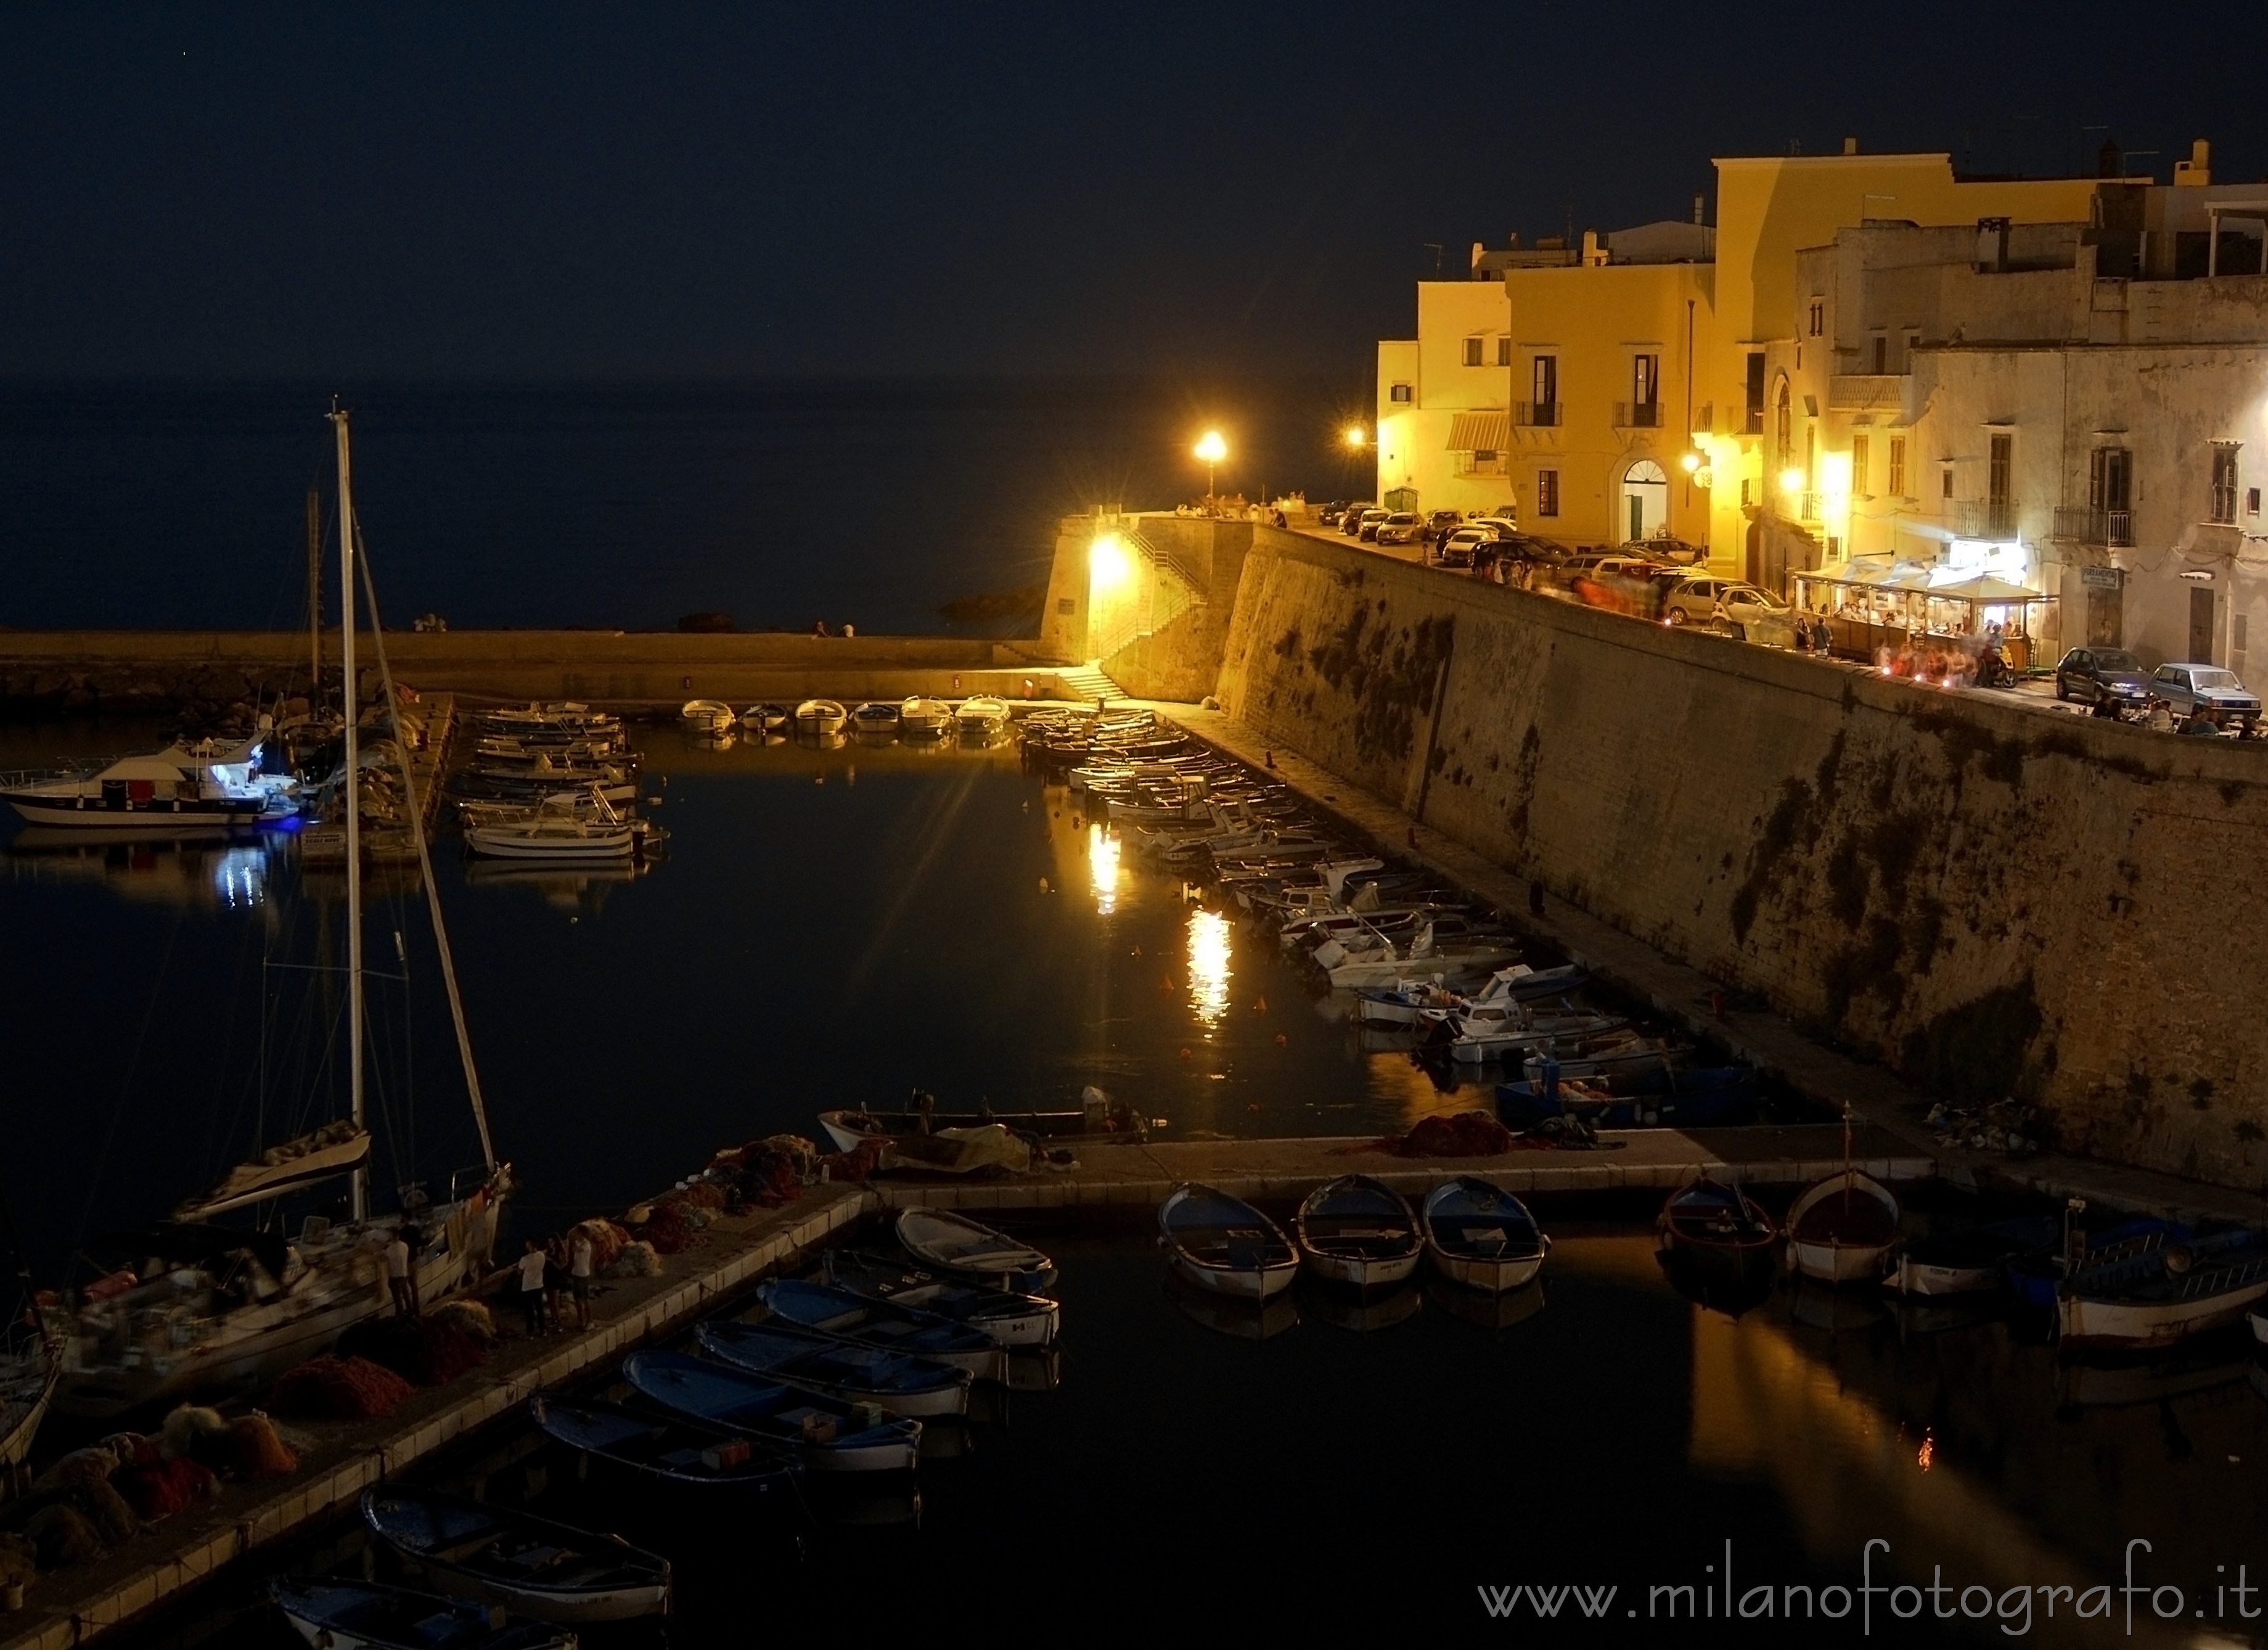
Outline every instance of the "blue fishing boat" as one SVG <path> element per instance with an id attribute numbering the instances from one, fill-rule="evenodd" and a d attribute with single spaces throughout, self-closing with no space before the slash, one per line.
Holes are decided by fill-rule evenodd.
<path id="1" fill-rule="evenodd" d="M 2186 1225 L 2154 1217 L 2139 1217 L 2094 1235 L 2074 1229 L 2067 1232 L 2064 1247 L 2052 1245 L 2018 1255 L 2008 1261 L 2005 1272 L 2010 1293 L 2019 1304 L 2043 1311 L 2053 1311 L 2066 1272 L 2110 1263 L 2161 1241 L 2183 1241 L 2193 1234 Z"/>
<path id="2" fill-rule="evenodd" d="M 640 1351 L 624 1360 L 622 1375 L 637 1395 L 678 1415 L 758 1438 L 770 1447 L 793 1455 L 809 1470 L 828 1473 L 910 1470 L 915 1467 L 922 1428 L 919 1421 L 890 1414 L 873 1403 L 853 1404 L 815 1396 L 778 1381 L 711 1360 L 668 1352 Z"/>
<path id="3" fill-rule="evenodd" d="M 270 1595 L 291 1625 L 311 1645 L 328 1650 L 574 1650 L 578 1639 L 571 1630 L 536 1621 L 494 1623 L 489 1607 L 377 1583 L 328 1577 L 310 1580 L 282 1578 L 270 1583 Z"/>
<path id="4" fill-rule="evenodd" d="M 1006 1347 L 1045 1346 L 1053 1343 L 1061 1321 L 1058 1303 L 1044 1296 L 1008 1292 L 969 1283 L 893 1257 L 867 1251 L 828 1249 L 822 1257 L 821 1274 L 826 1281 L 867 1299 L 912 1307 L 979 1330 Z"/>
<path id="5" fill-rule="evenodd" d="M 622 1469 L 637 1481 L 701 1494 L 758 1499 L 792 1490 L 802 1471 L 800 1461 L 774 1446 L 711 1425 L 677 1417 L 652 1417 L 612 1403 L 565 1402 L 540 1395 L 530 1401 L 530 1414 L 541 1431 L 568 1447 Z"/>
<path id="6" fill-rule="evenodd" d="M 2073 1270 L 2057 1295 L 2058 1334 L 2066 1346 L 2137 1349 L 2162 1347 L 2235 1321 L 2268 1295 L 2268 1249 L 2258 1232 L 2242 1228 L 2177 1239 L 2151 1234 L 2124 1245 L 2117 1256 L 2089 1260 Z"/>
<path id="7" fill-rule="evenodd" d="M 1498 1116 L 1508 1127 L 1523 1128 L 1555 1116 L 1572 1115 L 1596 1127 L 1705 1126 L 1737 1121 L 1754 1111 L 1758 1097 L 1758 1075 L 1753 1068 L 1743 1066 L 1680 1068 L 1660 1066 L 1586 1079 L 1534 1077 L 1497 1086 Z"/>
<path id="8" fill-rule="evenodd" d="M 1423 1202 L 1419 1214 L 1426 1253 L 1436 1271 L 1452 1282 L 1492 1294 L 1518 1290 L 1535 1278 L 1550 1252 L 1550 1241 L 1521 1199 L 1489 1181 L 1475 1176 L 1458 1176 L 1434 1189 Z"/>
<path id="9" fill-rule="evenodd" d="M 925 1418 L 966 1415 L 972 1377 L 968 1370 L 919 1356 L 882 1352 L 840 1341 L 775 1320 L 762 1324 L 719 1321 L 698 1325 L 695 1337 L 703 1350 L 730 1365 L 839 1402 L 875 1402 L 902 1416 Z"/>
<path id="10" fill-rule="evenodd" d="M 1006 1372 L 1006 1350 L 982 1330 L 915 1307 L 870 1300 L 835 1285 L 807 1280 L 770 1279 L 757 1287 L 756 1297 L 773 1315 L 791 1324 L 850 1343 L 882 1351 L 914 1354 L 964 1368 L 977 1379 L 1005 1381 Z"/>
<path id="11" fill-rule="evenodd" d="M 1298 1271 L 1297 1252 L 1273 1222 L 1248 1203 L 1215 1189 L 1193 1182 L 1178 1186 L 1159 1208 L 1160 1242 L 1171 1265 L 1192 1285 L 1215 1293 L 1263 1303 L 1290 1286 Z"/>
<path id="12" fill-rule="evenodd" d="M 446 1592 L 500 1605 L 551 1622 L 575 1624 L 629 1619 L 666 1611 L 672 1590 L 669 1561 L 619 1541 L 518 1511 L 411 1486 L 387 1484 L 365 1489 L 360 1502 L 361 1516 L 372 1533 L 406 1558 L 423 1566 L 429 1580 Z"/>

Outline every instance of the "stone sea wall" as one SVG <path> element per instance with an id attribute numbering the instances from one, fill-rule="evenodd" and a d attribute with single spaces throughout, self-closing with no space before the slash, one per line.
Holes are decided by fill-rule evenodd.
<path id="1" fill-rule="evenodd" d="M 1260 529 L 1244 564 L 1217 689 L 1226 708 L 1249 725 L 1599 916 L 1735 986 L 1756 990 L 1839 1044 L 1879 1057 L 1933 1095 L 1967 1103 L 2016 1095 L 2041 1104 L 2064 1147 L 2251 1189 L 2268 1180 L 2268 746 L 2191 740 L 1925 689 L 1449 576 L 1302 536 Z"/>

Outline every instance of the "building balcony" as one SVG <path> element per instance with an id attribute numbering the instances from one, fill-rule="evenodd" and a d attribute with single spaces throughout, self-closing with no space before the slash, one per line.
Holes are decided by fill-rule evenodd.
<path id="1" fill-rule="evenodd" d="M 1514 404 L 1514 423 L 1520 426 L 1535 428 L 1557 427 L 1563 424 L 1565 407 L 1563 401 L 1521 402 Z"/>
<path id="2" fill-rule="evenodd" d="M 1892 374 L 1835 374 L 1830 378 L 1829 409 L 1836 412 L 1866 412 L 1903 409 L 1907 376 Z"/>
<path id="3" fill-rule="evenodd" d="M 1657 401 L 1641 403 L 1616 402 L 1615 426 L 1618 429 L 1654 429 L 1661 427 L 1662 423 L 1660 404 Z"/>
<path id="4" fill-rule="evenodd" d="M 1957 537 L 1994 540 L 2016 538 L 2024 512 L 2021 503 L 2012 498 L 1962 499 L 1940 499 L 1939 515 L 1948 529 Z"/>
<path id="5" fill-rule="evenodd" d="M 2055 510 L 2054 536 L 2084 544 L 2114 548 L 2131 548 L 2133 544 L 2132 511 L 2099 509 L 2085 506 L 2059 506 Z"/>

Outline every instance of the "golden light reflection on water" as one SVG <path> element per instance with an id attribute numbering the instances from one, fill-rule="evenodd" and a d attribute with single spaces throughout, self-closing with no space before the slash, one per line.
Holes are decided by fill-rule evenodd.
<path id="1" fill-rule="evenodd" d="M 1189 987 L 1191 1008 L 1200 1021 L 1208 1027 L 1217 1025 L 1229 1006 L 1231 941 L 1227 919 L 1203 908 L 1191 910 L 1188 931 Z"/>
<path id="2" fill-rule="evenodd" d="M 1115 912 L 1123 876 L 1120 840 L 1099 823 L 1088 827 L 1087 855 L 1089 873 L 1100 915 L 1109 916 Z"/>

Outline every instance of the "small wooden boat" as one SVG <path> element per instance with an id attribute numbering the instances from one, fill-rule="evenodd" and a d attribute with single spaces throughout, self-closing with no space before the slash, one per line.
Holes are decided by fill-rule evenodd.
<path id="1" fill-rule="evenodd" d="M 677 1414 L 758 1439 L 768 1447 L 792 1454 L 809 1470 L 824 1473 L 912 1470 L 917 1462 L 922 1423 L 884 1411 L 878 1404 L 856 1405 L 815 1396 L 770 1379 L 708 1359 L 656 1350 L 632 1353 L 622 1366 L 624 1378 L 637 1395 Z"/>
<path id="2" fill-rule="evenodd" d="M 990 696 L 977 695 L 963 700 L 954 710 L 954 719 L 958 731 L 962 737 L 983 738 L 998 734 L 1007 726 L 1012 709 L 1005 700 Z"/>
<path id="3" fill-rule="evenodd" d="M 865 1251 L 829 1249 L 822 1256 L 821 1274 L 827 1281 L 868 1299 L 912 1307 L 977 1329 L 1007 1348 L 1043 1346 L 1053 1343 L 1059 1326 L 1060 1308 L 1056 1300 L 1042 1296 L 1006 1292 L 966 1282 L 890 1257 Z"/>
<path id="4" fill-rule="evenodd" d="M 792 719 L 792 712 L 784 705 L 774 703 L 765 703 L 752 706 L 740 716 L 740 725 L 744 731 L 762 733 L 773 733 L 785 731 Z"/>
<path id="5" fill-rule="evenodd" d="M 895 734 L 899 731 L 901 713 L 899 705 L 895 703 L 870 701 L 858 703 L 850 712 L 850 725 L 855 732 L 869 734 Z"/>
<path id="6" fill-rule="evenodd" d="M 1521 1199 L 1488 1181 L 1476 1176 L 1458 1176 L 1434 1189 L 1422 1203 L 1420 1219 L 1426 1253 L 1436 1271 L 1455 1284 L 1494 1293 L 1520 1289 L 1535 1278 L 1550 1250 L 1550 1241 Z"/>
<path id="7" fill-rule="evenodd" d="M 1289 1287 L 1298 1271 L 1298 1254 L 1274 1223 L 1243 1200 L 1198 1183 L 1183 1183 L 1169 1195 L 1159 1209 L 1160 1242 L 1174 1269 L 1192 1284 L 1220 1294 L 1263 1301 Z"/>
<path id="8" fill-rule="evenodd" d="M 1373 1177 L 1351 1174 L 1324 1183 L 1303 1202 L 1295 1219 L 1295 1233 L 1305 1262 L 1318 1278 L 1362 1290 L 1383 1288 L 1403 1282 L 1414 1273 L 1424 1253 L 1417 1220 L 1403 1196 Z"/>
<path id="9" fill-rule="evenodd" d="M 2172 1240 L 2161 1234 L 2135 1241 L 2113 1258 L 2081 1264 L 2066 1278 L 2057 1298 L 2058 1334 L 2066 1346 L 2136 1349 L 2164 1346 L 2235 1321 L 2268 1295 L 2268 1249 L 2257 1231 L 2240 1229 Z"/>
<path id="10" fill-rule="evenodd" d="M 923 1133 L 998 1123 L 1016 1133 L 1052 1144 L 1138 1143 L 1145 1139 L 1148 1119 L 1132 1108 L 1091 1086 L 1082 1097 L 1086 1102 L 1079 1110 L 1006 1112 L 960 1112 L 846 1109 L 821 1111 L 817 1118 L 836 1150 L 852 1153 L 868 1140 L 890 1140 Z"/>
<path id="11" fill-rule="evenodd" d="M 973 1378 L 968 1370 L 923 1357 L 887 1352 L 844 1343 L 774 1320 L 762 1324 L 720 1321 L 699 1325 L 695 1337 L 703 1350 L 728 1364 L 843 1403 L 877 1403 L 900 1415 L 923 1418 L 966 1415 Z"/>
<path id="12" fill-rule="evenodd" d="M 270 1583 L 269 1595 L 300 1637 L 318 1650 L 575 1650 L 578 1639 L 571 1630 L 540 1622 L 497 1623 L 488 1607 L 400 1587 L 334 1577 L 304 1580 L 284 1577 Z"/>
<path id="13" fill-rule="evenodd" d="M 901 1211 L 895 1225 L 899 1241 L 917 1261 L 946 1273 L 1008 1293 L 1034 1294 L 1052 1287 L 1058 1273 L 1056 1263 L 1045 1254 L 1000 1232 L 948 1211 L 915 1207 Z"/>
<path id="14" fill-rule="evenodd" d="M 1758 1097 L 1758 1074 L 1749 1066 L 1653 1069 L 1602 1077 L 1520 1081 L 1499 1085 L 1496 1091 L 1498 1117 L 1510 1127 L 1522 1130 L 1550 1116 L 1570 1115 L 1602 1128 L 1705 1126 L 1735 1120 L 1756 1108 Z"/>
<path id="15" fill-rule="evenodd" d="M 847 720 L 847 712 L 840 703 L 830 699 L 814 698 L 801 702 L 795 711 L 795 724 L 799 732 L 831 734 L 843 732 Z"/>
<path id="16" fill-rule="evenodd" d="M 953 708 L 941 700 L 920 696 L 909 696 L 899 705 L 899 726 L 902 733 L 908 738 L 934 738 L 942 736 L 954 726 L 954 718 Z"/>
<path id="17" fill-rule="evenodd" d="M 1704 1271 L 1734 1276 L 1768 1274 L 1779 1232 L 1768 1213 L 1742 1190 L 1704 1175 L 1676 1189 L 1666 1201 L 1656 1225 L 1662 1250 Z"/>
<path id="18" fill-rule="evenodd" d="M 699 733 L 713 735 L 733 731 L 740 725 L 740 716 L 730 705 L 722 701 L 711 699 L 694 699 L 682 705 L 680 711 L 681 720 L 688 730 Z"/>
<path id="19" fill-rule="evenodd" d="M 1006 1373 L 1006 1349 L 978 1329 L 910 1307 L 873 1300 L 825 1282 L 773 1278 L 757 1286 L 757 1298 L 774 1316 L 792 1325 L 866 1348 L 923 1357 L 965 1369 L 977 1379 L 1003 1382 Z"/>
<path id="20" fill-rule="evenodd" d="M 530 1414 L 538 1427 L 559 1443 L 624 1470 L 634 1481 L 701 1496 L 755 1499 L 792 1492 L 803 1471 L 799 1459 L 769 1443 L 759 1443 L 717 1426 L 681 1418 L 647 1416 L 608 1403 L 571 1403 L 541 1395 L 530 1399 Z"/>
<path id="21" fill-rule="evenodd" d="M 423 1565 L 427 1576 L 445 1591 L 502 1605 L 550 1622 L 576 1624 L 628 1619 L 666 1611 L 672 1590 L 669 1561 L 611 1536 L 593 1534 L 521 1512 L 410 1486 L 382 1484 L 364 1491 L 360 1514 L 373 1534 L 408 1559 Z"/>
<path id="22" fill-rule="evenodd" d="M 1884 1279 L 1888 1288 L 1911 1296 L 1950 1296 L 1997 1292 L 2004 1286 L 2008 1264 L 2019 1256 L 2051 1252 L 2058 1238 L 2058 1224 L 2050 1217 L 2033 1217 L 1991 1223 L 1949 1232 L 1931 1234 L 1908 1243 Z"/>
<path id="23" fill-rule="evenodd" d="M 1881 1278 L 1899 1241 L 1902 1209 L 1894 1194 L 1870 1175 L 1848 1168 L 1806 1190 L 1791 1206 L 1786 1222 L 1787 1265 L 1791 1271 L 1830 1284 L 1872 1281 Z"/>

